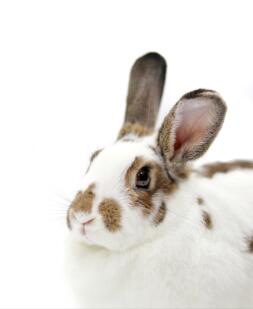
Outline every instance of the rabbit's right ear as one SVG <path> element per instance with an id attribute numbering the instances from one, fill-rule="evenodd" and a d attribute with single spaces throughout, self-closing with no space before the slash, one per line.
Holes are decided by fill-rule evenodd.
<path id="1" fill-rule="evenodd" d="M 186 162 L 197 159 L 205 153 L 217 135 L 223 123 L 226 111 L 226 104 L 216 91 L 199 89 L 186 94 L 182 97 L 165 118 L 158 134 L 158 145 L 167 166 L 168 170 L 176 168 L 177 172 L 183 169 Z"/>
<path id="2" fill-rule="evenodd" d="M 136 136 L 144 136 L 152 133 L 154 129 L 162 95 L 165 81 L 166 69 L 166 63 L 164 58 L 157 53 L 152 52 L 147 54 L 136 60 L 131 70 L 129 84 L 124 124 L 118 136 L 119 139 L 129 134 L 132 134 Z"/>

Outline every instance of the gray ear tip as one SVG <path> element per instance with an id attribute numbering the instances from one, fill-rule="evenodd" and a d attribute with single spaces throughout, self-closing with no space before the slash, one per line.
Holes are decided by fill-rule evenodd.
<path id="1" fill-rule="evenodd" d="M 166 61 L 164 57 L 163 56 L 156 52 L 149 52 L 142 56 L 142 58 L 155 60 L 158 61 L 166 63 Z"/>
<path id="2" fill-rule="evenodd" d="M 154 64 L 164 67 L 165 69 L 167 65 L 166 62 L 165 58 L 158 53 L 156 52 L 150 52 L 148 53 L 147 53 L 138 59 L 136 60 L 139 62 L 152 63 L 156 63 Z"/>
<path id="3" fill-rule="evenodd" d="M 213 90 L 207 89 L 203 89 L 201 88 L 187 93 L 180 99 L 193 99 L 203 97 L 211 99 L 213 99 L 218 103 L 226 110 L 227 108 L 226 104 L 221 95 L 217 92 Z"/>
<path id="4" fill-rule="evenodd" d="M 199 97 L 208 96 L 206 95 L 212 96 L 217 95 L 215 96 L 219 95 L 218 96 L 220 95 L 215 91 L 214 90 L 199 88 L 201 89 L 194 90 L 185 94 L 182 98 L 183 99 L 193 99 Z"/>

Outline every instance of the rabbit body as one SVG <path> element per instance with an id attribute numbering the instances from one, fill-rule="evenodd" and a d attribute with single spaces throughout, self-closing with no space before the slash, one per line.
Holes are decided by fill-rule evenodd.
<path id="1" fill-rule="evenodd" d="M 68 243 L 66 266 L 69 280 L 81 306 L 88 308 L 253 308 L 253 162 L 241 161 L 215 164 L 195 171 L 190 168 L 193 161 L 201 157 L 209 148 L 222 126 L 226 112 L 226 104 L 220 95 L 212 90 L 199 89 L 185 94 L 172 108 L 165 118 L 159 130 L 154 133 L 155 125 L 165 80 L 166 63 L 162 56 L 155 53 L 149 53 L 136 61 L 131 71 L 124 124 L 115 143 L 93 154 L 81 189 L 76 195 L 68 210 L 67 221 L 71 237 Z"/>
<path id="2" fill-rule="evenodd" d="M 181 183 L 178 189 L 169 199 L 167 205 L 168 213 L 164 221 L 159 227 L 154 238 L 143 244 L 121 252 L 116 252 L 97 247 L 87 246 L 81 243 L 70 241 L 68 251 L 68 274 L 79 300 L 83 307 L 90 308 L 237 308 L 253 308 L 253 254 L 250 250 L 249 244 L 253 236 L 253 170 L 236 170 L 226 174 L 217 174 L 211 179 L 203 177 L 194 172 L 187 180 Z M 208 213 L 210 221 L 208 225 L 202 213 Z"/>

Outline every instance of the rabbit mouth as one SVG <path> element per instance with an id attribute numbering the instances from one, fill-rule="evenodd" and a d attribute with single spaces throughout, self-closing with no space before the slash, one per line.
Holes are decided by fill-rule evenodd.
<path id="1" fill-rule="evenodd" d="M 80 227 L 79 231 L 82 238 L 87 242 L 91 244 L 94 244 L 94 241 L 91 240 L 89 231 L 88 230 L 86 226 L 84 225 L 86 224 L 82 224 Z"/>
<path id="2" fill-rule="evenodd" d="M 84 236 L 86 234 L 87 230 L 87 226 L 93 223 L 95 219 L 96 218 L 92 218 L 92 219 L 84 221 L 85 222 L 80 222 L 81 226 L 81 232 Z"/>

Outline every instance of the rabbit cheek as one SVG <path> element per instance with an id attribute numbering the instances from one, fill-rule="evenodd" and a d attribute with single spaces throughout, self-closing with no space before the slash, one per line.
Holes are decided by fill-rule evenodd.
<path id="1" fill-rule="evenodd" d="M 129 193 L 130 197 L 131 203 L 133 206 L 141 207 L 143 215 L 146 216 L 150 215 L 154 206 L 152 200 L 152 195 L 151 195 L 147 192 L 141 192 L 137 193 L 134 191 L 133 191 Z"/>
<path id="2" fill-rule="evenodd" d="M 121 209 L 119 205 L 115 200 L 111 199 L 105 199 L 100 203 L 99 208 L 99 212 L 101 215 L 105 226 L 108 231 L 113 232 L 120 230 L 121 226 Z"/>
<path id="3" fill-rule="evenodd" d="M 162 202 L 159 208 L 157 213 L 154 218 L 154 224 L 157 225 L 158 225 L 163 222 L 164 219 L 166 215 L 167 210 L 166 205 L 164 202 Z"/>
<path id="4" fill-rule="evenodd" d="M 154 161 L 146 161 L 141 157 L 136 157 L 134 161 L 128 170 L 125 177 L 125 183 L 130 199 L 132 206 L 141 208 L 144 216 L 146 217 L 154 214 L 154 220 L 153 220 L 156 225 L 162 222 L 166 214 L 166 205 L 163 201 L 164 197 L 172 194 L 176 190 L 177 186 L 167 175 L 164 169 L 161 165 Z M 148 190 L 139 190 L 135 188 L 135 181 L 136 175 L 141 167 L 145 165 L 150 166 L 150 186 Z M 158 201 L 158 208 L 156 205 L 154 197 L 156 197 L 156 201 L 158 196 L 160 196 L 160 205 Z"/>

